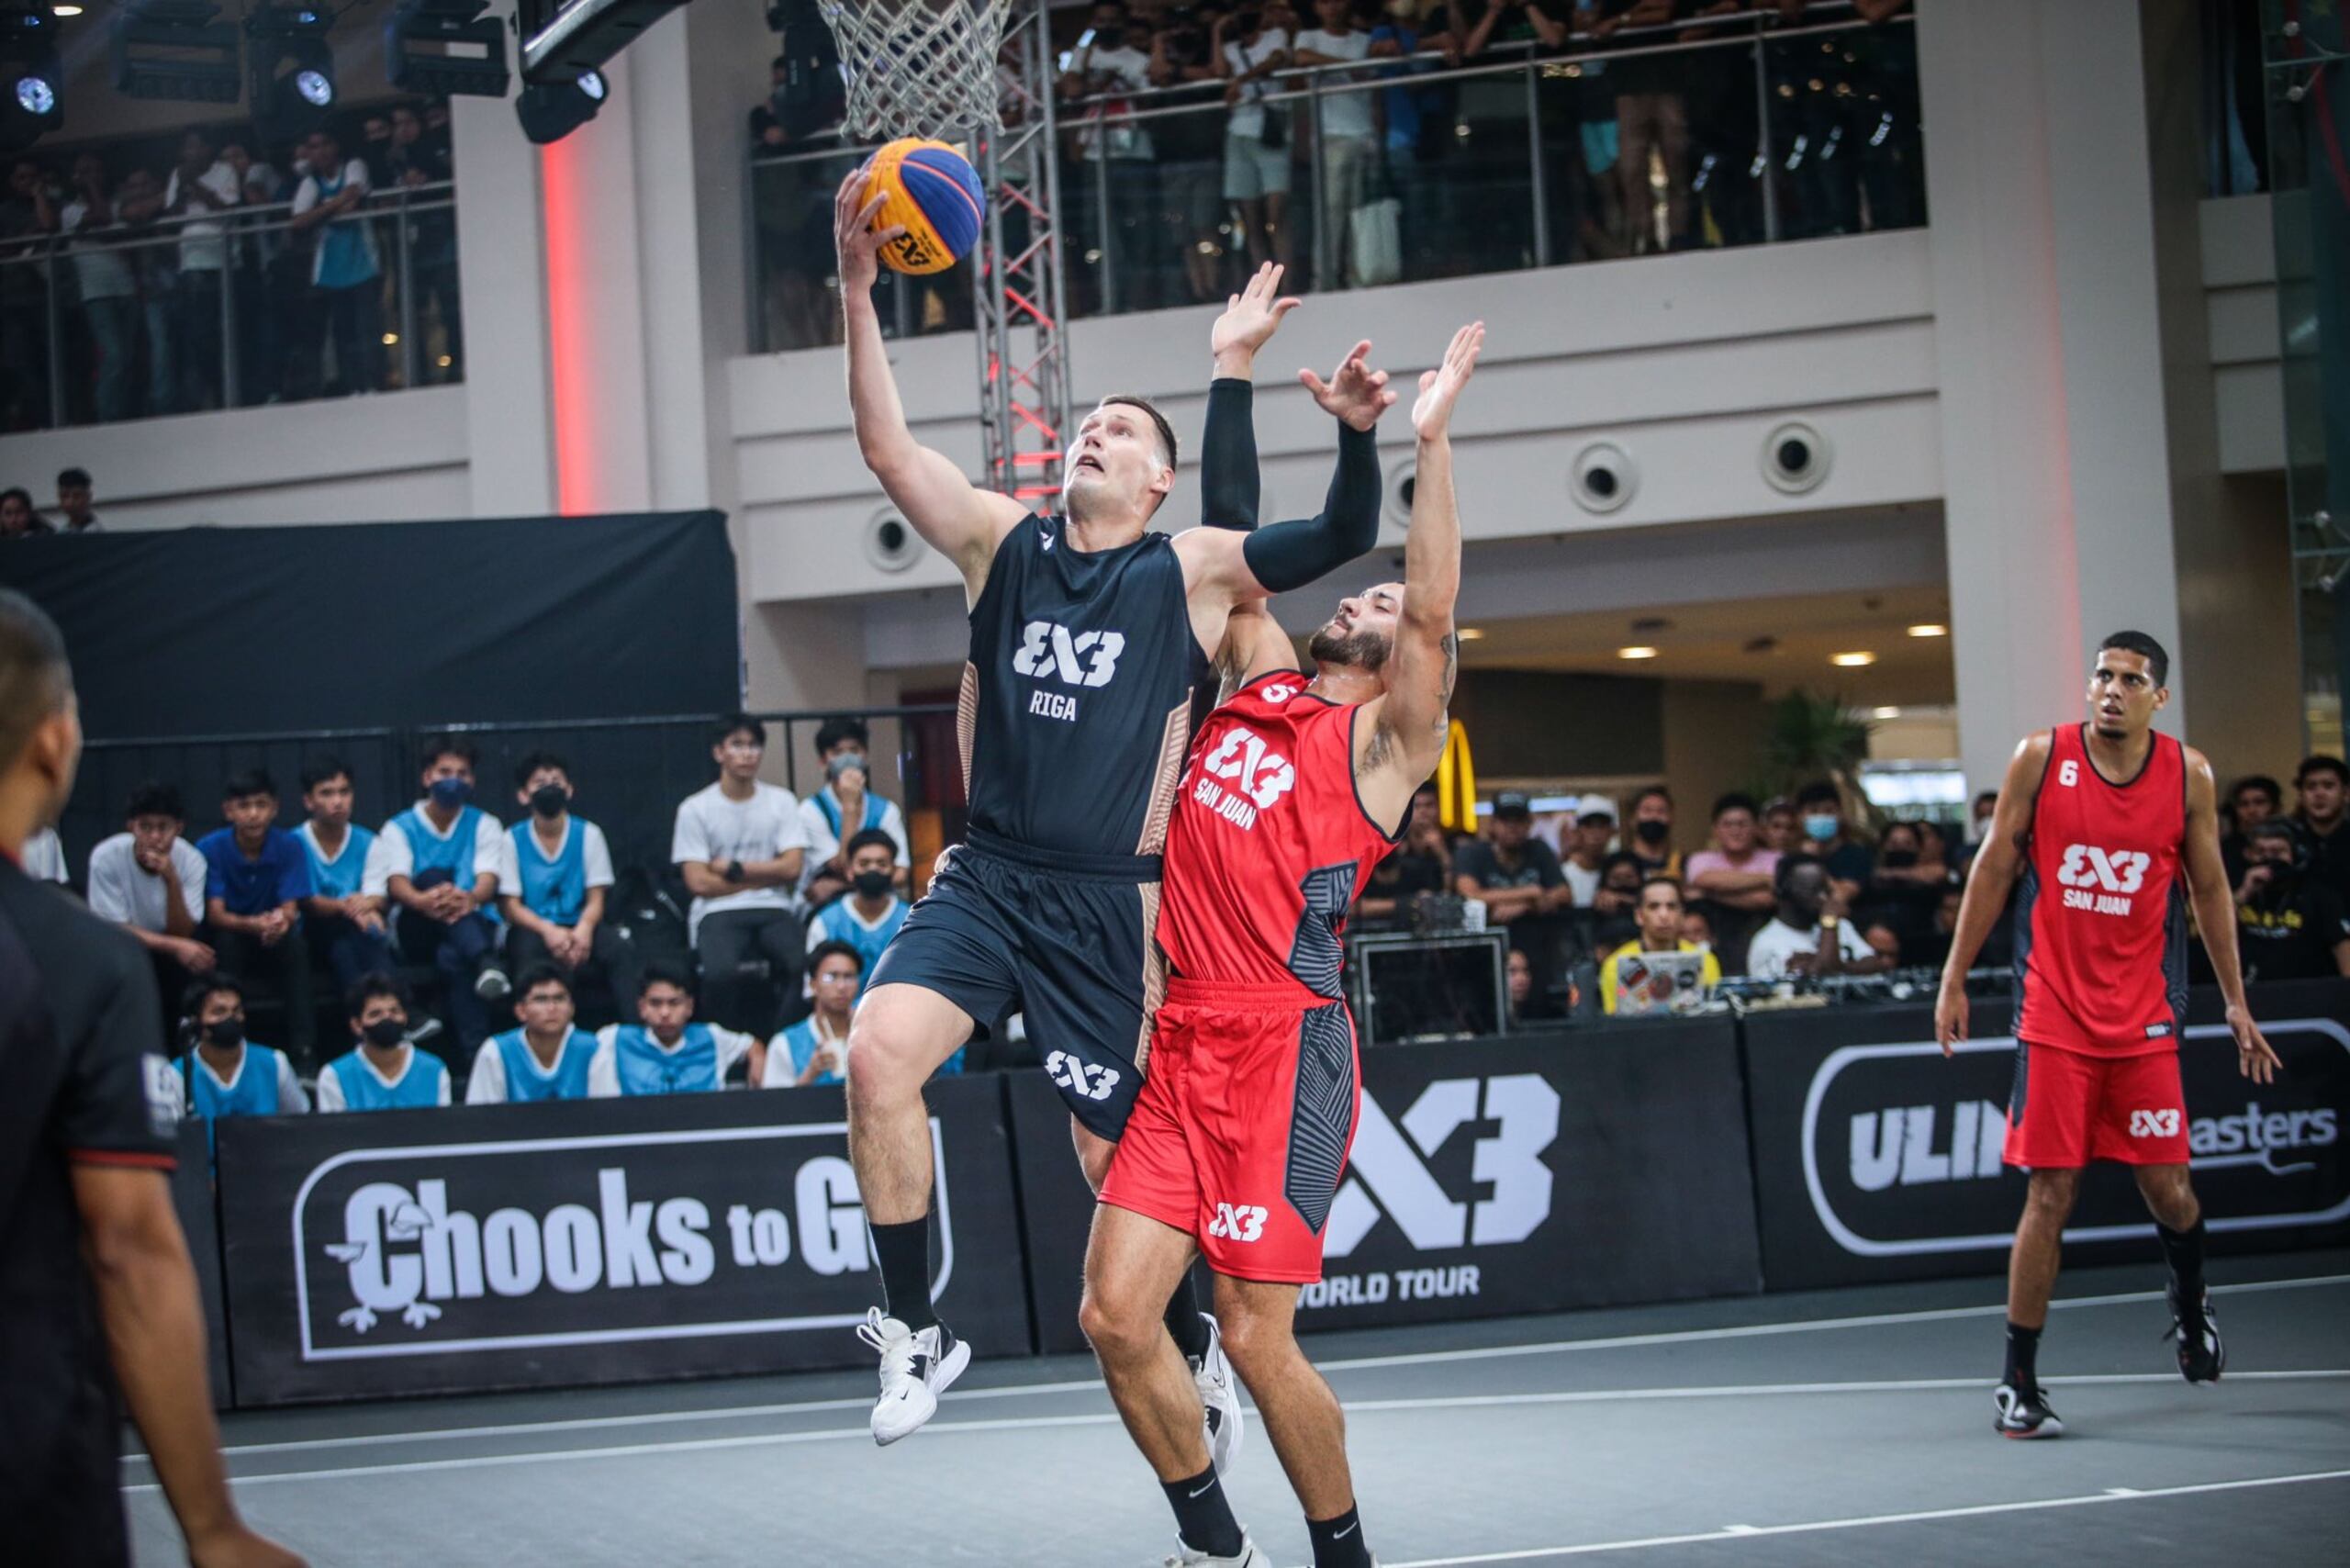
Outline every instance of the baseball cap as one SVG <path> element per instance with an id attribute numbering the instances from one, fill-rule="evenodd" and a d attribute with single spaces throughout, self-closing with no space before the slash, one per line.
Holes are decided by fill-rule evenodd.
<path id="1" fill-rule="evenodd" d="M 1618 812 L 1614 801 L 1605 795 L 1592 794 L 1582 798 L 1576 808 L 1576 819 L 1579 825 L 1599 820 L 1613 823 L 1618 820 Z"/>
<path id="2" fill-rule="evenodd" d="M 1530 801 L 1527 793 L 1516 790 L 1503 790 L 1495 796 L 1493 812 L 1495 818 L 1530 819 Z"/>

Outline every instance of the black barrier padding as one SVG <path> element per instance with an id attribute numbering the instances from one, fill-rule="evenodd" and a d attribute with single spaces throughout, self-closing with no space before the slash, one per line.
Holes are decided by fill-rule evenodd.
<path id="1" fill-rule="evenodd" d="M 180 1129 L 172 1189 L 173 1204 L 190 1252 L 206 1321 L 207 1348 L 207 1379 L 214 1406 L 222 1410 L 233 1406 L 233 1386 L 229 1352 L 229 1322 L 224 1295 L 222 1265 L 205 1121 L 189 1117 Z"/>
<path id="2" fill-rule="evenodd" d="M 187 735 L 501 720 L 551 720 L 723 711 L 735 705 L 741 669 L 734 564 L 722 513 L 700 512 L 597 517 L 482 519 L 319 527 L 189 529 L 12 541 L 0 579 L 28 593 L 59 622 L 73 656 L 84 721 L 93 738 Z"/>
<path id="3" fill-rule="evenodd" d="M 1003 1073 L 1022 1204 L 1022 1229 L 1026 1256 L 1031 1311 L 1040 1354 L 1082 1354 L 1091 1349 L 1078 1323 L 1084 1260 L 1095 1202 L 1074 1154 L 1068 1105 L 1043 1070 L 1028 1070 Z"/>
<path id="4" fill-rule="evenodd" d="M 842 1092 L 811 1090 L 223 1122 L 218 1141 L 221 1208 L 237 1397 L 241 1406 L 359 1397 L 802 1370 L 870 1363 L 850 1329 L 880 1297 L 847 1156 Z M 928 1103 L 944 1167 L 934 1204 L 934 1260 L 946 1280 L 938 1306 L 985 1356 L 1031 1350 L 1000 1085 L 973 1077 L 932 1084 Z"/>
<path id="5" fill-rule="evenodd" d="M 2003 1271 L 2026 1180 L 1998 1161 L 2014 1060 L 2005 1002 L 1974 1005 L 1969 1047 L 1946 1062 L 1933 1043 L 1931 1012 L 1922 1007 L 1836 1009 L 1751 1015 L 1744 1025 L 1765 1280 L 1774 1291 Z M 2181 1056 L 2196 1186 L 2218 1252 L 2338 1243 L 2350 1236 L 2350 1168 L 2341 1140 L 2350 1117 L 2350 1031 L 2342 1025 L 2343 986 L 2255 988 L 2252 1003 L 2286 1065 L 2275 1085 L 2256 1085 L 2241 1078 L 2215 991 L 2195 996 Z M 2158 1258 L 2151 1221 L 2126 1167 L 2098 1164 L 2086 1173 L 2065 1249 L 2071 1266 Z"/>
<path id="6" fill-rule="evenodd" d="M 1718 1018 L 1596 1027 L 1570 1035 L 1506 1037 L 1461 1045 L 1365 1050 L 1363 1116 L 1326 1238 L 1325 1281 L 1301 1295 L 1301 1327 L 1333 1327 L 1438 1321 L 1754 1292 L 1761 1284 L 1734 1025 Z"/>

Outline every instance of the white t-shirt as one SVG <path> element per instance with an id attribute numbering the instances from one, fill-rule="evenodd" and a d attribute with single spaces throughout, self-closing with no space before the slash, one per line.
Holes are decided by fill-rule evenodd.
<path id="1" fill-rule="evenodd" d="M 27 874 L 37 879 L 63 884 L 70 880 L 61 840 L 53 828 L 37 831 L 23 846 L 23 866 Z"/>
<path id="2" fill-rule="evenodd" d="M 863 830 L 861 813 L 853 826 L 845 813 L 842 813 L 845 837 L 835 835 L 815 794 L 799 802 L 799 812 L 807 845 L 805 866 L 800 884 L 803 889 L 813 879 L 818 868 L 838 853 L 844 842 Z M 888 834 L 896 845 L 895 865 L 903 868 L 911 867 L 910 846 L 901 812 L 896 801 L 870 795 L 883 801 L 879 830 Z M 841 809 L 836 796 L 831 801 L 835 812 Z M 828 783 L 818 794 L 829 795 L 832 788 Z"/>
<path id="3" fill-rule="evenodd" d="M 317 1111 L 322 1114 L 349 1112 L 340 1077 L 333 1070 L 321 1070 L 317 1077 Z M 406 1047 L 402 1070 L 397 1074 L 386 1076 L 362 1051 L 357 1059 L 362 1069 L 388 1089 L 402 1083 L 409 1072 L 418 1070 L 416 1047 L 412 1044 Z M 452 1104 L 450 1075 L 444 1071 L 440 1074 L 438 1088 L 438 1104 L 444 1106 Z"/>
<path id="4" fill-rule="evenodd" d="M 135 859 L 133 836 L 126 831 L 103 841 L 92 850 L 88 870 L 88 902 L 92 912 L 107 920 L 155 933 L 167 930 L 164 879 L 145 871 Z M 185 838 L 174 838 L 171 849 L 172 863 L 180 884 L 183 905 L 191 921 L 201 921 L 208 868 L 203 854 Z"/>
<path id="5" fill-rule="evenodd" d="M 536 833 L 534 818 L 517 823 L 509 834 L 498 868 L 499 894 L 520 898 L 524 894 L 519 873 L 519 860 L 512 844 L 513 834 L 529 834 L 535 848 L 549 860 L 558 859 L 566 852 L 571 833 L 582 833 L 581 852 L 585 888 L 592 889 L 612 886 L 616 879 L 605 835 L 599 825 L 576 817 L 568 817 L 564 834 L 551 852 Z"/>
<path id="6" fill-rule="evenodd" d="M 1600 869 L 1586 869 L 1572 860 L 1562 857 L 1561 862 L 1561 868 L 1571 891 L 1573 905 L 1581 909 L 1594 907 L 1596 893 L 1601 885 L 1603 873 Z"/>
<path id="7" fill-rule="evenodd" d="M 1225 44 L 1226 58 L 1236 77 L 1256 67 L 1272 54 L 1289 50 L 1292 46 L 1290 35 L 1280 29 L 1262 30 L 1253 44 L 1232 39 Z M 1269 88 L 1262 79 L 1243 86 L 1244 99 L 1230 110 L 1227 125 L 1228 135 L 1247 139 L 1262 138 L 1266 110 L 1255 98 Z"/>
<path id="8" fill-rule="evenodd" d="M 716 782 L 681 801 L 676 818 L 671 856 L 673 863 L 713 863 L 720 859 L 755 863 L 772 860 L 789 849 L 808 847 L 808 837 L 796 798 L 787 789 L 756 780 L 752 797 L 739 801 L 727 797 Z M 689 914 L 689 941 L 707 914 L 740 909 L 792 908 L 793 894 L 783 887 L 752 887 L 719 897 L 694 899 Z"/>
<path id="9" fill-rule="evenodd" d="M 220 271 L 226 264 L 226 223 L 217 219 L 198 219 L 191 217 L 183 224 L 179 263 L 183 271 Z M 241 206 L 241 185 L 234 170 L 227 162 L 218 160 L 193 183 L 207 193 L 216 207 Z M 181 174 L 175 167 L 167 182 L 164 200 L 167 207 L 178 204 L 181 192 Z M 205 210 L 200 205 L 191 202 L 191 211 Z"/>
<path id="10" fill-rule="evenodd" d="M 1113 160 L 1149 160 L 1155 155 L 1149 132 L 1113 105 L 1104 105 L 1097 124 L 1094 111 L 1087 108 L 1079 119 L 1079 140 L 1084 158 L 1095 162 L 1103 156 L 1102 142 L 1107 141 L 1107 156 Z M 1109 77 L 1107 92 L 1141 92 L 1148 87 L 1149 55 L 1129 48 L 1097 46 L 1074 55 L 1071 69 L 1081 76 Z"/>
<path id="11" fill-rule="evenodd" d="M 1320 115 L 1323 136 L 1332 139 L 1369 139 L 1375 135 L 1371 88 L 1362 87 L 1345 92 L 1344 85 L 1360 80 L 1362 73 L 1326 72 L 1321 78 Z M 1299 31 L 1293 47 L 1300 51 L 1310 50 L 1333 59 L 1360 60 L 1368 58 L 1371 41 L 1369 31 L 1358 28 L 1342 36 L 1317 28 Z"/>
<path id="12" fill-rule="evenodd" d="M 1747 974 L 1755 979 L 1776 980 L 1787 976 L 1789 958 L 1797 954 L 1818 954 L 1819 943 L 1819 927 L 1800 933 L 1774 917 L 1756 933 L 1750 945 L 1747 957 Z M 1838 922 L 1839 948 L 1845 960 L 1863 960 L 1875 957 L 1873 949 L 1850 919 Z"/>
<path id="13" fill-rule="evenodd" d="M 388 880 L 392 876 L 413 877 L 416 853 L 398 820 L 386 822 L 371 846 L 363 876 L 362 890 L 366 896 L 382 897 L 388 895 Z M 509 842 L 503 825 L 486 810 L 476 818 L 473 866 L 476 879 L 486 873 L 497 876 L 501 890 L 514 874 L 509 863 Z M 415 806 L 427 832 L 434 832 L 425 810 L 427 802 L 419 800 Z M 444 841 L 456 831 L 457 823 L 453 823 L 449 834 L 435 834 Z"/>
<path id="14" fill-rule="evenodd" d="M 80 297 L 84 301 L 133 297 L 138 290 L 129 263 L 129 252 L 122 251 L 93 251 L 84 246 L 69 247 L 73 261 Z M 62 231 L 70 235 L 95 229 L 88 203 L 79 199 L 67 203 L 58 214 Z M 107 235 L 104 242 L 120 239 L 118 235 Z"/>
<path id="15" fill-rule="evenodd" d="M 278 1114 L 308 1114 L 312 1107 L 288 1058 L 281 1051 L 276 1057 Z M 250 1047 L 241 1054 L 238 1071 L 229 1080 L 223 1081 L 200 1053 L 190 1052 L 195 1070 L 201 1072 L 224 1093 L 233 1090 L 246 1070 L 252 1070 L 253 1056 Z M 174 1074 L 179 1086 L 183 1118 L 193 1114 L 189 1107 L 187 1081 Z"/>
<path id="16" fill-rule="evenodd" d="M 620 1097 L 616 1041 L 618 1025 L 607 1025 L 597 1033 L 598 1047 L 589 1065 L 588 1092 L 590 1098 Z M 713 1025 L 709 1025 L 715 1047 L 717 1078 L 722 1090 L 733 1065 L 746 1058 L 755 1040 L 753 1036 Z"/>

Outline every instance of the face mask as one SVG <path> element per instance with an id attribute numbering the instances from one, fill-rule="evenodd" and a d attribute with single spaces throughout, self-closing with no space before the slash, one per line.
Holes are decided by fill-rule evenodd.
<path id="1" fill-rule="evenodd" d="M 862 772 L 867 770 L 867 761 L 862 753 L 845 752 L 835 756 L 827 763 L 827 774 L 828 781 L 837 782 L 845 772 L 855 770 Z"/>
<path id="2" fill-rule="evenodd" d="M 1639 822 L 1635 828 L 1636 834 L 1643 843 L 1652 846 L 1664 843 L 1670 834 L 1670 824 L 1664 822 L 1651 819 Z"/>
<path id="3" fill-rule="evenodd" d="M 472 785 L 462 778 L 445 777 L 433 780 L 429 787 L 430 796 L 436 804 L 451 809 L 461 807 L 469 801 Z"/>
<path id="4" fill-rule="evenodd" d="M 1902 849 L 1886 851 L 1881 857 L 1883 864 L 1889 868 L 1906 868 L 1914 867 L 1919 860 L 1919 851 Z"/>
<path id="5" fill-rule="evenodd" d="M 367 1043 L 380 1048 L 387 1049 L 401 1044 L 407 1032 L 407 1024 L 397 1018 L 381 1018 L 364 1026 L 363 1035 Z"/>
<path id="6" fill-rule="evenodd" d="M 209 1043 L 218 1048 L 227 1049 L 239 1046 L 244 1039 L 244 1023 L 241 1018 L 230 1017 L 206 1025 L 205 1033 Z"/>
<path id="7" fill-rule="evenodd" d="M 530 804 L 535 815 L 551 819 L 560 814 L 566 809 L 569 798 L 568 792 L 561 786 L 548 783 L 532 792 L 530 798 Z"/>
<path id="8" fill-rule="evenodd" d="M 1815 813 L 1806 815 L 1802 821 L 1807 837 L 1822 842 L 1834 838 L 1837 830 L 1838 819 L 1834 814 Z"/>
<path id="9" fill-rule="evenodd" d="M 890 873 L 882 871 L 865 871 L 857 874 L 853 879 L 855 890 L 859 895 L 868 898 L 878 898 L 889 892 L 894 880 Z"/>

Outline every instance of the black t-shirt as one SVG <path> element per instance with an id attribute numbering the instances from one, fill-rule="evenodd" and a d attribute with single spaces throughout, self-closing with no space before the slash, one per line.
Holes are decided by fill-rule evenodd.
<path id="1" fill-rule="evenodd" d="M 1516 867 L 1505 867 L 1494 846 L 1483 840 L 1472 840 L 1458 846 L 1453 858 L 1454 875 L 1474 878 L 1480 888 L 1491 890 L 1538 886 L 1546 890 L 1561 885 L 1565 879 L 1556 856 L 1545 840 L 1529 837 L 1521 848 Z"/>
<path id="2" fill-rule="evenodd" d="M 2341 898 L 2332 888 L 2306 877 L 2280 898 L 2273 888 L 2253 902 L 2237 905 L 2237 925 L 2242 962 L 2246 980 L 2267 981 L 2334 977 L 2340 972 L 2333 956 L 2334 946 L 2350 937 L 2350 917 Z"/>
<path id="3" fill-rule="evenodd" d="M 2312 847 L 2311 873 L 2346 902 L 2350 904 L 2350 823 L 2339 824 L 2330 835 L 2319 836 L 2304 820 L 2300 824 Z"/>
<path id="4" fill-rule="evenodd" d="M 119 1417 L 105 1338 L 81 1250 L 82 1233 L 68 1171 L 73 1161 L 172 1170 L 178 1103 L 173 1070 L 157 1047 L 162 1025 L 151 965 L 133 939 L 0 857 L 0 1078 L 10 1089 L 0 1100 L 0 1383 L 8 1408 L 0 1427 L 0 1514 L 14 1561 L 100 1562 L 123 1560 L 117 1455 Z"/>

